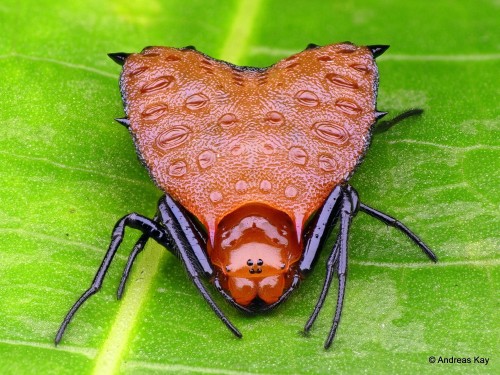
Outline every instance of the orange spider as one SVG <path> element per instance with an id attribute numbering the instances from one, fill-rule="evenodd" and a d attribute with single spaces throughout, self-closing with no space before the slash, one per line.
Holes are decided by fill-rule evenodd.
<path id="1" fill-rule="evenodd" d="M 337 308 L 324 348 L 331 346 L 341 315 L 346 281 L 348 232 L 352 218 L 360 210 L 400 230 L 412 239 L 432 261 L 437 257 L 421 240 L 399 221 L 360 202 L 357 193 L 347 182 L 368 148 L 374 123 L 387 113 L 376 111 L 378 75 L 375 59 L 389 47 L 382 45 L 360 47 L 346 42 L 322 47 L 311 45 L 304 51 L 283 60 L 268 68 L 242 67 L 208 57 L 192 48 L 147 47 L 139 54 L 114 53 L 108 56 L 123 66 L 120 87 L 127 117 L 116 120 L 128 128 L 133 138 L 139 157 L 156 183 L 166 193 L 159 201 L 157 215 L 152 219 L 133 213 L 122 218 L 115 226 L 110 246 L 90 288 L 78 299 L 66 316 L 56 336 L 57 345 L 75 313 L 88 298 L 99 290 L 109 266 L 122 240 L 126 226 L 141 230 L 143 234 L 132 251 L 117 292 L 120 299 L 133 262 L 150 237 L 172 252 L 182 261 L 192 281 L 217 315 L 237 337 L 242 335 L 218 307 L 200 280 L 206 277 L 233 306 L 247 312 L 268 310 L 283 302 L 311 269 L 320 249 L 338 221 L 339 231 L 327 261 L 327 272 L 321 294 L 305 327 L 308 332 L 320 312 L 336 270 L 339 281 Z M 399 116 L 398 120 L 421 111 L 415 110 Z"/>

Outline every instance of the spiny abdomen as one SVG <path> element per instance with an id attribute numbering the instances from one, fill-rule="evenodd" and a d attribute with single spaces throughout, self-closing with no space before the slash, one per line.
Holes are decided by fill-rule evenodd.
<path id="1" fill-rule="evenodd" d="M 373 56 L 368 48 L 344 43 L 306 50 L 281 61 L 268 69 L 242 68 L 210 58 L 196 51 L 163 47 L 151 47 L 127 58 L 121 78 L 121 89 L 137 149 L 159 187 L 170 194 L 205 224 L 212 235 L 218 223 L 224 216 L 245 204 L 253 202 L 266 204 L 286 213 L 294 220 L 299 234 L 307 217 L 320 206 L 333 187 L 349 178 L 368 144 L 370 127 L 376 120 L 375 107 L 378 75 Z"/>

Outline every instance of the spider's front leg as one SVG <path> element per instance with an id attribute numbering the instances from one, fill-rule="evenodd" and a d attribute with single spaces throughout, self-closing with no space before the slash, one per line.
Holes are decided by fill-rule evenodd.
<path id="1" fill-rule="evenodd" d="M 336 221 L 340 220 L 340 226 L 336 241 L 331 251 L 327 261 L 325 278 L 321 292 L 313 311 L 304 328 L 304 332 L 308 333 L 319 314 L 323 305 L 333 280 L 334 272 L 337 272 L 339 283 L 337 302 L 335 313 L 332 325 L 324 345 L 325 349 L 328 349 L 333 341 L 337 328 L 339 324 L 342 311 L 345 291 L 347 271 L 347 259 L 348 237 L 350 227 L 352 219 L 357 212 L 359 204 L 357 192 L 350 186 L 348 185 L 344 187 L 337 187 L 338 191 L 335 195 L 333 192 L 327 200 L 327 205 L 330 197 L 335 197 L 335 201 L 330 204 L 330 208 L 326 205 L 319 214 L 325 217 L 324 221 L 327 229 L 322 231 L 321 238 L 322 243 L 330 233 Z"/>
<path id="2" fill-rule="evenodd" d="M 185 266 L 189 276 L 199 291 L 215 313 L 235 336 L 241 337 L 241 334 L 220 309 L 207 291 L 200 278 L 211 275 L 213 271 L 207 259 L 203 249 L 204 239 L 200 237 L 200 233 L 194 226 L 180 206 L 167 195 L 159 200 L 158 213 L 153 220 L 134 213 L 128 215 L 120 219 L 113 230 L 111 243 L 89 289 L 85 291 L 68 312 L 61 325 L 56 335 L 55 340 L 56 345 L 59 343 L 68 325 L 80 307 L 87 300 L 101 288 L 105 276 L 116 252 L 123 239 L 125 227 L 141 230 L 143 233 L 131 253 L 122 277 L 118 293 L 120 297 L 136 256 L 142 251 L 147 240 L 151 238 L 175 254 Z"/>
<path id="3" fill-rule="evenodd" d="M 304 270 L 308 270 L 316 254 L 317 250 L 329 235 L 337 220 L 341 223 L 336 241 L 332 248 L 326 264 L 327 270 L 321 293 L 310 317 L 305 326 L 304 331 L 308 332 L 317 318 L 322 307 L 336 271 L 338 278 L 338 292 L 336 308 L 331 328 L 324 346 L 327 348 L 331 346 L 340 321 L 343 305 L 346 284 L 347 270 L 348 244 L 349 231 L 353 217 L 360 211 L 366 213 L 405 234 L 433 261 L 437 261 L 437 257 L 427 245 L 415 234 L 403 224 L 396 219 L 367 205 L 360 202 L 356 190 L 349 185 L 335 188 L 318 214 L 313 233 L 318 234 L 311 237 L 307 244 L 305 253 L 311 252 L 309 256 L 305 256 L 301 266 Z"/>
<path id="4" fill-rule="evenodd" d="M 179 246 L 185 247 L 186 251 L 190 252 L 196 261 L 197 269 L 204 274 L 207 278 L 213 276 L 213 269 L 205 253 L 206 243 L 207 239 L 205 233 L 197 227 L 184 208 L 176 202 L 167 194 L 160 198 L 158 204 L 158 208 L 163 207 L 163 213 L 157 212 L 153 220 L 157 223 L 162 216 L 166 218 L 167 222 L 171 222 L 171 229 L 178 233 L 176 236 L 178 238 Z M 147 234 L 143 234 L 138 240 L 129 256 L 127 263 L 123 271 L 119 286 L 117 292 L 117 297 L 119 300 L 122 296 L 133 265 L 139 253 L 143 251 L 147 241 L 149 238 Z M 178 258 L 180 253 L 174 248 L 169 248 Z M 187 240 L 182 242 L 181 238 Z"/>

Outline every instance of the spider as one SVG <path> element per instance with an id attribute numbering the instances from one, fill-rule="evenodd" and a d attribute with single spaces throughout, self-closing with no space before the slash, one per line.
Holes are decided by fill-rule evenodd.
<path id="1" fill-rule="evenodd" d="M 368 147 L 375 123 L 387 113 L 376 111 L 378 75 L 375 59 L 387 49 L 385 45 L 359 46 L 346 42 L 322 47 L 315 45 L 268 68 L 242 67 L 208 57 L 192 48 L 147 47 L 139 54 L 115 53 L 108 55 L 123 67 L 120 86 L 127 116 L 116 120 L 130 130 L 139 157 L 165 195 L 159 200 L 157 212 L 153 219 L 134 213 L 122 217 L 113 228 L 111 243 L 91 285 L 70 309 L 57 332 L 55 343 L 59 343 L 69 322 L 85 301 L 99 290 L 127 227 L 143 232 L 130 254 L 118 290 L 118 299 L 122 296 L 133 263 L 150 238 L 169 250 L 181 261 L 193 283 L 215 313 L 235 336 L 243 337 L 213 299 L 202 280 L 208 280 L 229 303 L 238 309 L 250 313 L 270 310 L 286 300 L 311 270 L 319 252 L 338 223 L 336 242 L 328 251 L 326 274 L 320 295 L 303 330 L 310 331 L 323 305 L 335 273 L 338 277 L 338 293 L 335 314 L 324 347 L 330 348 L 340 321 L 346 285 L 349 231 L 352 220 L 358 212 L 363 212 L 404 233 L 434 262 L 438 259 L 428 246 L 398 220 L 361 202 L 356 191 L 348 182 Z M 411 110 L 385 123 L 386 128 L 422 110 Z"/>

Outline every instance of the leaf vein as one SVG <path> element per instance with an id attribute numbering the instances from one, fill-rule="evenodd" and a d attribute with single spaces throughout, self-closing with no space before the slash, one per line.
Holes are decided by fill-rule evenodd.
<path id="1" fill-rule="evenodd" d="M 50 350 L 54 350 L 54 345 L 45 343 L 33 342 L 18 340 L 0 339 L 0 343 L 3 344 L 17 346 L 33 347 L 34 348 Z M 97 352 L 95 349 L 92 349 L 79 347 L 64 345 L 63 344 L 58 346 L 58 349 L 63 351 L 82 355 L 91 359 L 94 358 Z"/>
<path id="2" fill-rule="evenodd" d="M 363 266 L 369 266 L 385 268 L 402 269 L 430 268 L 437 267 L 449 267 L 464 266 L 487 267 L 495 267 L 500 265 L 500 259 L 485 259 L 483 260 L 469 260 L 447 261 L 440 261 L 436 263 L 427 262 L 423 263 L 418 262 L 408 263 L 391 263 L 368 261 L 362 261 L 350 260 L 349 263 L 354 265 Z"/>
<path id="3" fill-rule="evenodd" d="M 97 74 L 105 77 L 110 78 L 116 79 L 118 74 L 114 74 L 91 67 L 79 64 L 76 64 L 60 60 L 50 58 L 20 54 L 14 52 L 9 54 L 4 55 L 0 55 L 0 59 L 19 58 L 28 60 L 44 62 L 51 63 L 55 64 L 74 69 L 82 70 Z"/>
<path id="4" fill-rule="evenodd" d="M 32 161 L 40 162 L 44 163 L 63 169 L 74 171 L 85 172 L 83 173 L 93 174 L 111 179 L 112 180 L 122 181 L 139 185 L 146 186 L 152 186 L 151 182 L 127 178 L 125 177 L 102 172 L 92 169 L 70 166 L 60 163 L 51 160 L 46 158 L 41 157 L 37 157 L 26 155 L 22 155 L 0 151 L 0 154 L 5 155 L 16 158 Z"/>
<path id="5" fill-rule="evenodd" d="M 239 371 L 235 370 L 229 370 L 221 368 L 217 368 L 201 367 L 182 365 L 174 364 L 168 364 L 150 363 L 138 361 L 131 361 L 126 363 L 125 368 L 130 369 L 142 369 L 159 370 L 163 372 L 170 372 L 177 373 L 181 372 L 194 373 L 213 374 L 230 375 L 271 375 L 260 372 Z"/>
<path id="6" fill-rule="evenodd" d="M 399 139 L 401 140 L 387 141 L 388 144 L 414 144 L 422 146 L 429 146 L 438 148 L 448 150 L 455 152 L 466 152 L 478 150 L 485 150 L 496 151 L 500 150 L 499 146 L 490 145 L 478 144 L 467 146 L 452 146 L 430 142 L 408 139 Z"/>

